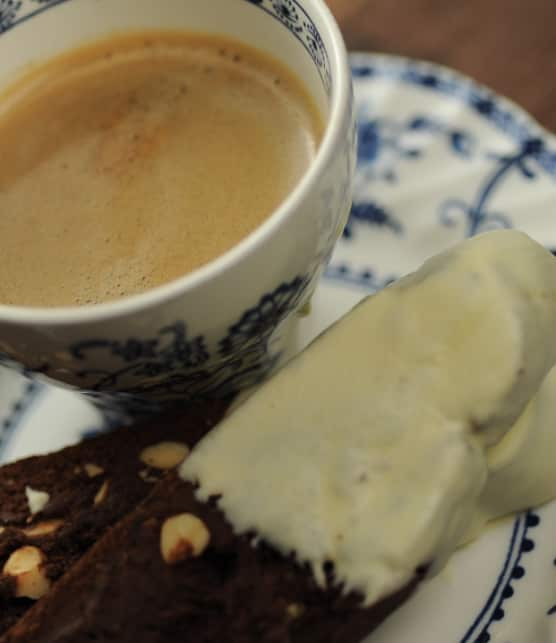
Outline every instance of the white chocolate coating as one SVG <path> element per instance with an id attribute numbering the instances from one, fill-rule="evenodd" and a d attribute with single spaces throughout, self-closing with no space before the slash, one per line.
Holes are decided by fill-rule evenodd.
<path id="1" fill-rule="evenodd" d="M 471 529 L 491 517 L 529 503 L 528 490 L 499 504 L 497 475 L 517 486 L 523 474 L 521 465 L 514 465 L 521 433 L 528 431 L 530 414 L 556 411 L 556 405 L 532 405 L 522 414 L 556 360 L 556 258 L 526 236 L 513 230 L 486 233 L 426 262 L 422 268 L 360 304 L 256 392 L 201 442 L 181 468 L 182 477 L 200 483 L 199 499 L 222 494 L 219 505 L 239 534 L 253 530 L 286 555 L 294 550 L 299 561 L 311 564 L 318 582 L 325 584 L 324 563 L 333 562 L 335 579 L 347 590 L 360 591 L 368 605 L 410 582 L 418 566 L 430 564 L 437 570 Z M 540 502 L 556 493 L 555 476 L 548 491 L 544 478 L 531 495 Z"/>

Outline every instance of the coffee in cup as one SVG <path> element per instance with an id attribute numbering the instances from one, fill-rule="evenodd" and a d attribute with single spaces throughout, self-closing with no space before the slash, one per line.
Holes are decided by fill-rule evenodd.
<path id="1" fill-rule="evenodd" d="M 36 307 L 72 306 L 103 302 L 136 294 L 179 278 L 225 253 L 266 220 L 301 179 L 316 154 L 324 126 L 317 107 L 297 77 L 281 63 L 262 52 L 226 37 L 173 32 L 142 32 L 109 38 L 74 50 L 34 69 L 5 94 L 0 112 L 0 235 L 2 250 L 2 274 L 0 278 L 0 304 Z"/>

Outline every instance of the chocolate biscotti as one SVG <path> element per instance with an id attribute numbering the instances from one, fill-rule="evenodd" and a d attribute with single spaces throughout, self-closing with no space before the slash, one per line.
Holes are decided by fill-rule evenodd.
<path id="1" fill-rule="evenodd" d="M 333 566 L 329 568 L 326 588 L 318 586 L 310 569 L 297 564 L 293 556 L 284 558 L 253 535 L 237 537 L 214 501 L 204 504 L 195 499 L 193 486 L 170 473 L 137 508 L 106 534 L 0 641 L 6 643 L 79 643 L 89 641 L 117 641 L 121 643 L 159 643 L 171 641 L 188 643 L 358 643 L 412 592 L 419 576 L 404 590 L 371 607 L 362 608 L 362 597 L 354 593 L 344 594 L 341 587 L 335 584 Z"/>
<path id="2" fill-rule="evenodd" d="M 181 462 L 191 447 L 222 417 L 226 403 L 214 402 L 207 406 L 200 405 L 151 419 L 136 426 L 123 428 L 48 455 L 28 458 L 0 468 L 0 620 L 0 634 L 12 625 L 40 598 L 49 592 L 54 583 L 97 541 L 108 528 L 124 516 L 146 497 L 165 472 Z"/>

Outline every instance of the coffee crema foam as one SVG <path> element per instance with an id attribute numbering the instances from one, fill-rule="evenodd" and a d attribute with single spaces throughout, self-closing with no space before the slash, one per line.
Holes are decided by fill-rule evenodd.
<path id="1" fill-rule="evenodd" d="M 49 307 L 99 303 L 142 292 L 180 277 L 226 252 L 261 224 L 294 188 L 314 158 L 323 132 L 322 117 L 297 78 L 280 63 L 247 46 L 220 37 L 167 33 L 143 33 L 117 37 L 65 54 L 32 73 L 7 93 L 0 112 L 0 241 L 2 249 L 0 304 Z"/>

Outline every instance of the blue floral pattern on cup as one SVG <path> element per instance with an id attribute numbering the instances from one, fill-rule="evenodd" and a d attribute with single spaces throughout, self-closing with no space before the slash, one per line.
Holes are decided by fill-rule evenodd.
<path id="1" fill-rule="evenodd" d="M 15 21 L 18 13 L 21 8 L 21 2 L 17 0 L 0 0 L 0 33 L 8 29 Z"/>
<path id="2" fill-rule="evenodd" d="M 211 353 L 203 335 L 190 335 L 186 321 L 180 320 L 159 330 L 156 336 L 145 338 L 131 337 L 121 340 L 91 338 L 69 346 L 69 353 L 76 361 L 111 363 L 111 368 L 86 368 L 74 374 L 83 384 L 82 389 L 97 403 L 108 407 L 115 405 L 144 410 L 157 401 L 172 400 L 188 401 L 193 398 L 223 397 L 257 384 L 274 368 L 282 356 L 282 349 L 274 348 L 274 340 L 280 333 L 280 324 L 301 305 L 311 284 L 307 277 L 298 276 L 291 281 L 280 285 L 273 291 L 264 295 L 233 324 L 229 327 L 227 335 L 221 339 L 216 350 Z M 38 366 L 36 370 L 47 376 L 52 369 L 47 362 Z M 7 355 L 0 354 L 0 364 L 12 361 Z M 117 392 L 106 397 L 106 391 Z"/>
<path id="3" fill-rule="evenodd" d="M 300 42 L 308 52 L 317 68 L 326 91 L 330 93 L 332 81 L 330 63 L 327 50 L 319 31 L 311 18 L 297 0 L 243 0 L 263 10 L 269 15 L 283 24 Z M 53 7 L 71 1 L 69 0 L 0 0 L 0 34 L 22 23 L 35 15 Z"/>
<path id="4" fill-rule="evenodd" d="M 252 4 L 259 7 L 286 26 L 290 31 L 301 43 L 309 53 L 319 72 L 324 86 L 329 94 L 332 82 L 329 57 L 325 45 L 316 25 L 297 0 L 246 0 Z"/>

